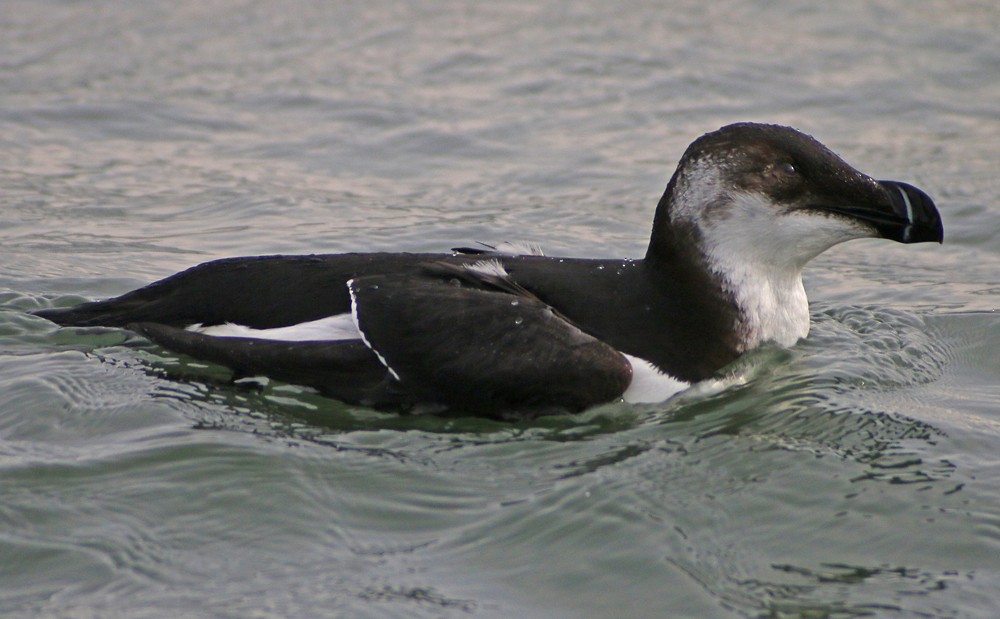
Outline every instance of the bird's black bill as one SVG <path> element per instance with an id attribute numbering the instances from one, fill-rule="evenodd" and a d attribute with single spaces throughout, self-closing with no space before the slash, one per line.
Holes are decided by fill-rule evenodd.
<path id="1" fill-rule="evenodd" d="M 899 219 L 894 223 L 887 223 L 883 226 L 875 225 L 883 237 L 905 243 L 932 242 L 943 243 L 943 227 L 940 215 L 931 198 L 921 190 L 909 184 L 892 181 L 878 181 L 887 192 L 892 209 Z"/>
<path id="2" fill-rule="evenodd" d="M 825 206 L 818 209 L 830 213 L 835 213 L 866 222 L 876 230 L 880 237 L 907 244 L 923 242 L 943 242 L 943 227 L 939 212 L 930 197 L 918 188 L 905 183 L 893 181 L 877 181 L 879 187 L 882 191 L 879 195 L 871 197 L 869 204 L 862 206 Z"/>

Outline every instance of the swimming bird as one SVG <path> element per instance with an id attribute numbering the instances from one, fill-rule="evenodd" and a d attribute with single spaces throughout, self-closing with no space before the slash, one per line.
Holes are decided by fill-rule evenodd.
<path id="1" fill-rule="evenodd" d="M 116 298 L 35 312 L 61 325 L 129 328 L 165 348 L 232 368 L 236 377 L 262 375 L 310 387 L 345 402 L 401 411 L 432 407 L 494 417 L 525 416 L 584 409 L 609 401 L 656 402 L 714 375 L 741 355 L 770 342 L 787 348 L 808 335 L 810 318 L 801 272 L 808 261 L 832 246 L 855 238 L 874 237 L 905 243 L 944 241 L 940 215 L 928 194 L 903 182 L 875 180 L 853 168 L 815 139 L 790 127 L 740 122 L 701 136 L 686 149 L 656 208 L 649 245 L 642 259 L 555 258 L 488 247 L 437 254 L 391 253 L 238 257 L 204 263 Z"/>

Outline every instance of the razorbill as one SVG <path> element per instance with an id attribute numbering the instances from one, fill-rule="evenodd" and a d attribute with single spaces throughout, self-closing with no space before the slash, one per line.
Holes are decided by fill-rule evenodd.
<path id="1" fill-rule="evenodd" d="M 385 409 L 406 410 L 427 405 L 487 416 L 535 415 L 556 411 L 577 411 L 607 401 L 659 401 L 713 375 L 740 355 L 767 342 L 789 347 L 809 333 L 808 305 L 800 273 L 808 261 L 835 244 L 864 236 L 909 243 L 944 240 L 942 222 L 934 203 L 924 192 L 906 183 L 876 180 L 854 169 L 814 138 L 786 126 L 738 123 L 699 137 L 684 153 L 657 206 L 647 253 L 639 260 L 548 258 L 533 250 L 515 255 L 503 249 L 455 250 L 449 254 L 368 253 L 230 258 L 208 262 L 113 299 L 35 312 L 61 325 L 125 327 L 168 349 L 227 366 L 239 376 L 262 375 L 315 388 L 339 400 Z"/>

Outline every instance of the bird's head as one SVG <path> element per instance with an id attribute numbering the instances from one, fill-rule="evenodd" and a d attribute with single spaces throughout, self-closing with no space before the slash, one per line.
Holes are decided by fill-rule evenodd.
<path id="1" fill-rule="evenodd" d="M 658 245 L 688 243 L 699 247 L 713 265 L 736 262 L 752 262 L 764 267 L 800 271 L 806 262 L 834 245 L 854 238 L 873 237 L 908 243 L 943 240 L 942 220 L 932 200 L 922 190 L 902 182 L 878 181 L 853 168 L 815 139 L 787 126 L 740 123 L 721 128 L 696 140 L 685 152 L 657 210 L 650 250 L 654 255 Z"/>

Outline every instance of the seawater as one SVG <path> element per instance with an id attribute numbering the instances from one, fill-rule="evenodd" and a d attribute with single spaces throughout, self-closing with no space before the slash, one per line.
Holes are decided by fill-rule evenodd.
<path id="1" fill-rule="evenodd" d="M 993 617 L 1000 602 L 1000 351 L 997 145 L 1000 141 L 1000 11 L 992 2 L 861 2 L 808 6 L 790 2 L 336 2 L 14 2 L 4 3 L 0 42 L 0 613 L 12 617 Z M 178 357 L 125 332 L 106 329 L 63 330 L 25 313 L 34 308 L 112 296 L 203 261 L 234 255 L 380 250 L 438 251 L 479 241 L 530 240 L 557 256 L 641 256 L 655 204 L 684 147 L 700 134 L 741 119 L 789 124 L 811 133 L 868 174 L 917 184 L 935 198 L 946 222 L 944 246 L 855 241 L 821 256 L 806 272 L 814 322 L 810 338 L 789 350 L 762 350 L 739 362 L 750 381 L 717 394 L 644 407 L 611 404 L 584 413 L 523 424 L 388 415 L 327 400 L 290 385 L 234 386 L 223 369 Z"/>

